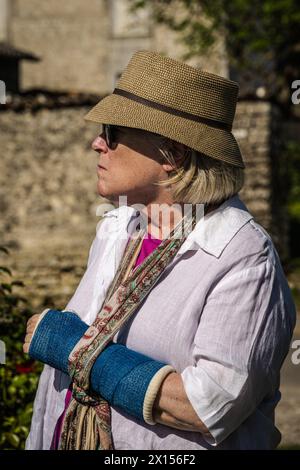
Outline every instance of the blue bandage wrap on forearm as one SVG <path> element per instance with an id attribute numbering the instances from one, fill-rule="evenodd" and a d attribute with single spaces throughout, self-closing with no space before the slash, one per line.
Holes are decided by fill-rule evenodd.
<path id="1" fill-rule="evenodd" d="M 129 349 L 123 345 L 110 342 L 97 358 L 91 371 L 90 380 L 91 390 L 100 395 L 112 405 L 118 407 L 127 413 L 141 420 L 145 419 L 150 424 L 154 424 L 151 417 L 153 397 L 151 397 L 155 391 L 154 382 L 160 383 L 156 379 L 152 380 L 158 371 L 164 368 L 158 376 L 162 378 L 173 369 L 165 364 Z M 30 345 L 29 354 L 32 358 L 36 359 L 62 371 L 68 374 L 68 358 L 73 348 L 89 327 L 73 312 L 54 310 L 49 310 L 38 325 Z M 152 381 L 152 387 L 148 386 Z M 148 396 L 145 402 L 146 393 Z"/>
<path id="2" fill-rule="evenodd" d="M 77 315 L 72 312 L 53 310 L 49 310 L 39 323 L 31 341 L 29 351 L 29 356 L 51 366 L 68 374 L 68 357 L 78 341 L 83 335 L 89 326 L 82 321 Z"/>
<path id="3" fill-rule="evenodd" d="M 129 414 L 139 419 L 143 419 L 144 399 L 150 382 L 155 374 L 167 364 L 153 360 L 146 356 L 129 349 L 125 345 L 111 343 L 107 347 L 100 355 L 93 366 L 91 373 L 91 385 L 93 390 L 104 398 L 112 405 L 120 408 Z"/>

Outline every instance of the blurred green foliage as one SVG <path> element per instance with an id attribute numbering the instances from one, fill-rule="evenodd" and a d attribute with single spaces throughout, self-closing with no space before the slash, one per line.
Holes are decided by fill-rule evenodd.
<path id="1" fill-rule="evenodd" d="M 189 0 L 130 0 L 130 10 L 134 11 L 146 7 L 150 9 L 152 18 L 156 23 L 167 25 L 171 29 L 178 32 L 182 42 L 186 47 L 186 53 L 182 56 L 183 60 L 202 55 L 210 50 L 220 36 L 224 39 L 226 51 L 231 68 L 245 73 L 255 79 L 259 77 L 261 83 L 266 89 L 270 97 L 288 111 L 293 109 L 290 97 L 292 81 L 299 79 L 300 55 L 299 40 L 300 18 L 299 0 L 293 0 Z"/>
<path id="2" fill-rule="evenodd" d="M 32 414 L 32 405 L 36 390 L 39 376 L 43 366 L 37 362 L 29 360 L 28 356 L 24 354 L 22 348 L 25 335 L 27 319 L 34 314 L 28 305 L 27 300 L 20 295 L 15 293 L 16 286 L 23 286 L 22 282 L 12 279 L 12 272 L 5 266 L 0 266 L 0 339 L 4 342 L 6 350 L 6 359 L 5 364 L 0 364 L 0 449 L 4 450 L 9 449 L 23 449 L 29 430 Z M 0 247 L 0 251 L 8 255 L 9 251 L 4 247 Z"/>

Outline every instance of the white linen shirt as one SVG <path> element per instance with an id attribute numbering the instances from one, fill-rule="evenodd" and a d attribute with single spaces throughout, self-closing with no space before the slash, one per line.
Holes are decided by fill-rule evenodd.
<path id="1" fill-rule="evenodd" d="M 149 425 L 139 421 L 112 406 L 112 433 L 115 450 L 135 449 L 158 450 L 245 449 L 273 449 L 280 443 L 281 435 L 274 424 L 274 410 L 280 399 L 279 385 L 281 365 L 288 352 L 296 317 L 295 306 L 277 253 L 269 235 L 255 220 L 239 197 L 235 194 L 218 208 L 200 219 L 158 281 L 132 317 L 112 339 L 154 359 L 172 365 L 181 376 L 187 396 L 199 417 L 209 430 L 214 439 L 205 438 L 200 432 L 183 431 L 160 424 Z M 137 214 L 133 207 L 122 206 L 106 213 L 97 227 L 96 234 L 90 249 L 87 268 L 75 292 L 64 310 L 74 310 L 89 325 L 93 322 L 103 303 L 108 288 L 116 272 L 130 234 L 130 227 Z M 64 408 L 64 399 L 71 379 L 65 374 L 45 364 L 41 375 L 35 399 L 31 428 L 26 443 L 26 449 L 49 449 L 57 420 Z"/>

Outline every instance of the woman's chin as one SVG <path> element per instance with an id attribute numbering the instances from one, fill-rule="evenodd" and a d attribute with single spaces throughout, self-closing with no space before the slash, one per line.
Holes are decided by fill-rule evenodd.
<path id="1" fill-rule="evenodd" d="M 97 187 L 97 191 L 98 195 L 102 197 L 107 198 L 109 197 L 109 192 L 108 192 L 100 181 L 98 181 Z"/>
<path id="2" fill-rule="evenodd" d="M 118 196 L 117 196 L 106 190 L 101 187 L 98 186 L 97 188 L 97 192 L 99 196 L 112 202 L 113 203 L 115 203 L 115 201 L 118 201 Z"/>

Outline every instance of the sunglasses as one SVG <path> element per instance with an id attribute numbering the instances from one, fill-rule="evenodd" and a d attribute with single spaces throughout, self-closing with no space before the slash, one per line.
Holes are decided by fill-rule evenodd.
<path id="1" fill-rule="evenodd" d="M 114 125 L 108 124 L 103 124 L 102 126 L 106 143 L 109 149 L 113 149 L 113 144 L 117 144 L 117 132 L 122 130 L 122 127 Z M 149 132 L 145 133 L 152 136 L 157 136 L 157 134 Z M 135 132 L 137 132 L 137 129 L 134 129 Z M 144 133 L 146 131 L 140 130 Z"/>
<path id="2" fill-rule="evenodd" d="M 108 124 L 103 124 L 103 130 L 105 138 L 106 143 L 109 148 L 112 149 L 112 146 L 115 141 L 115 136 L 116 126 Z"/>

